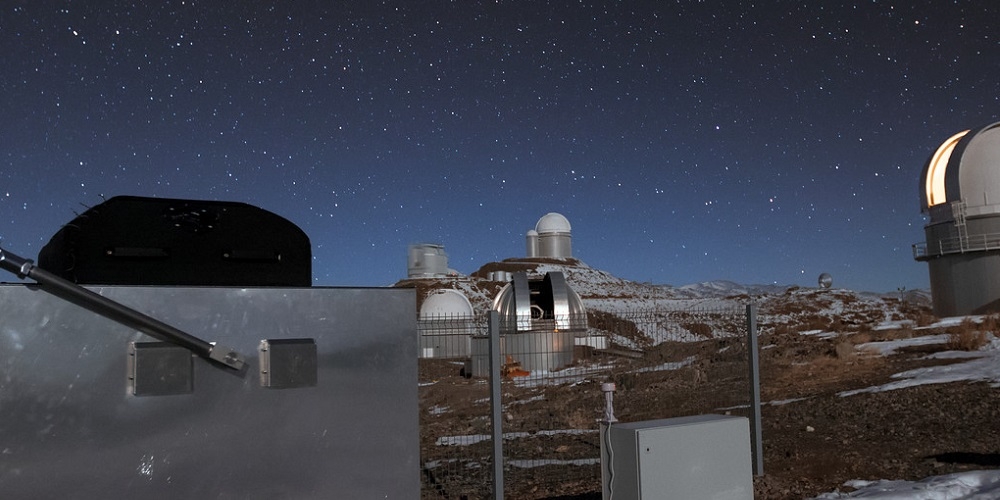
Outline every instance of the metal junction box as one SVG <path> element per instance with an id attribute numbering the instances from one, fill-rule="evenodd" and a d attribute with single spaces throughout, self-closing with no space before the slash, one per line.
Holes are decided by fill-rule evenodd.
<path id="1" fill-rule="evenodd" d="M 260 288 L 107 286 L 88 289 L 168 324 L 239 352 L 247 358 L 243 372 L 214 365 L 171 343 L 162 342 L 42 291 L 37 285 L 0 285 L 0 494 L 3 498 L 146 499 L 321 499 L 416 498 L 420 497 L 415 298 L 413 289 L 375 288 Z"/>
<path id="2" fill-rule="evenodd" d="M 602 441 L 602 454 L 604 466 L 604 498 L 697 500 L 701 499 L 722 500 L 753 500 L 753 492 L 749 424 L 748 418 L 717 415 L 698 415 L 685 417 L 628 423 L 616 423 L 607 428 L 607 434 Z"/>

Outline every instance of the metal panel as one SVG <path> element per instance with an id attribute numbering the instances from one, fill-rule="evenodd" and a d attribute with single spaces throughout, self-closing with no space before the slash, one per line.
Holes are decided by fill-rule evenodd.
<path id="1" fill-rule="evenodd" d="M 190 394 L 193 390 L 194 356 L 188 349 L 166 342 L 130 342 L 128 356 L 128 383 L 129 393 L 136 396 L 154 396 Z"/>
<path id="2" fill-rule="evenodd" d="M 135 396 L 129 381 L 129 344 L 152 341 L 149 337 L 40 291 L 36 286 L 0 285 L 0 490 L 5 498 L 215 498 L 220 499 L 325 498 L 419 498 L 419 467 L 415 298 L 413 289 L 283 288 L 95 287 L 91 290 L 211 341 L 228 345 L 247 356 L 248 371 L 242 374 L 195 359 L 190 394 Z M 316 348 L 315 386 L 296 382 L 289 388 L 263 387 L 256 371 L 258 347 L 264 339 L 280 345 L 283 339 L 312 339 Z M 308 342 L 297 341 L 269 363 L 309 360 Z M 309 378 L 309 362 L 283 374 L 282 384 Z M 185 374 L 182 368 L 169 371 L 169 377 Z"/>
<path id="3" fill-rule="evenodd" d="M 512 287 L 516 325 L 516 331 L 526 331 L 532 329 L 532 317 L 531 310 L 530 289 L 527 274 L 523 272 L 515 272 L 509 285 Z"/>
<path id="4" fill-rule="evenodd" d="M 753 500 L 753 490 L 748 420 L 744 417 L 713 415 L 699 415 L 669 419 L 613 424 L 607 430 L 609 441 L 602 453 L 610 463 L 605 486 L 605 497 L 645 500 L 660 499 L 695 499 L 702 498 L 736 500 Z"/>

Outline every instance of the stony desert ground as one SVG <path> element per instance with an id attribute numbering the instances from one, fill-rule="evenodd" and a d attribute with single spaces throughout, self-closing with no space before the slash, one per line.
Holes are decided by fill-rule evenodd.
<path id="1" fill-rule="evenodd" d="M 764 474 L 754 478 L 755 499 L 812 498 L 824 492 L 852 490 L 843 483 L 855 479 L 918 479 L 961 471 L 1000 467 L 1000 392 L 990 381 L 960 380 L 889 389 L 886 385 L 899 380 L 898 374 L 937 367 L 938 372 L 998 348 L 993 340 L 1000 323 L 998 316 L 940 319 L 932 316 L 926 292 L 881 295 L 834 289 L 789 288 L 751 291 L 726 286 L 712 292 L 671 289 L 669 301 L 703 301 L 711 295 L 733 301 L 752 301 L 758 304 Z M 728 340 L 710 335 L 697 342 L 667 342 L 643 347 L 641 357 L 615 358 L 615 369 L 563 386 L 505 386 L 505 402 L 506 429 L 594 429 L 602 407 L 601 380 L 617 382 L 616 411 L 622 421 L 657 418 L 717 411 L 725 399 L 732 359 L 717 353 L 729 351 Z M 454 363 L 426 359 L 421 362 L 421 427 L 425 449 L 433 449 L 433 436 L 483 433 L 470 416 L 482 413 L 483 383 L 463 377 Z M 600 498 L 599 467 L 585 465 L 548 475 L 541 471 L 507 480 L 507 498 Z M 564 269 L 590 309 L 608 309 L 608 300 L 647 300 L 651 294 L 643 285 L 632 291 L 622 281 L 600 286 L 590 270 L 572 268 Z M 567 458 L 597 456 L 593 437 L 551 436 L 537 447 L 540 455 L 555 450 Z M 476 494 L 456 487 L 455 477 L 428 481 L 425 475 L 424 498 L 476 498 Z M 639 368 L 690 355 L 704 361 L 665 371 L 646 371 Z M 595 361 L 606 362 L 600 353 L 591 353 Z"/>

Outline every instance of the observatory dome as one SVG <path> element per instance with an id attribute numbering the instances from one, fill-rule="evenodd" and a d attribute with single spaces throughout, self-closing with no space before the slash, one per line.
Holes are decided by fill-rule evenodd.
<path id="1" fill-rule="evenodd" d="M 450 289 L 440 289 L 431 293 L 421 305 L 418 324 L 418 338 L 421 358 L 448 358 L 465 357 L 469 355 L 471 342 L 470 337 L 475 331 L 475 324 L 473 308 L 467 297 L 459 291 Z"/>
<path id="2" fill-rule="evenodd" d="M 954 202 L 964 202 L 964 215 L 971 216 L 1000 213 L 1000 122 L 958 133 L 948 139 L 938 147 L 924 166 L 921 185 L 921 210 L 930 213 L 933 222 L 940 222 L 944 219 L 953 220 L 950 205 Z M 943 210 L 933 208 L 939 206 Z"/>
<path id="3" fill-rule="evenodd" d="M 928 262 L 934 314 L 940 317 L 1000 312 L 1000 122 L 957 133 L 936 148 L 923 168 L 920 187 L 921 210 L 930 216 L 924 228 L 926 240 L 913 245 L 914 259 Z"/>
<path id="4" fill-rule="evenodd" d="M 585 331 L 587 327 L 587 319 L 586 310 L 579 296 L 566 282 L 562 272 L 548 272 L 540 279 L 529 280 L 524 273 L 515 273 L 512 280 L 502 288 L 494 299 L 492 309 L 498 311 L 502 325 L 516 325 L 518 331 L 530 330 L 547 321 L 555 323 L 551 325 L 560 330 Z"/>
<path id="5" fill-rule="evenodd" d="M 448 289 L 442 289 L 436 291 L 425 299 L 420 310 L 420 315 L 421 319 L 426 319 L 447 317 L 451 318 L 460 317 L 473 317 L 473 308 L 467 297 L 459 291 Z"/>
<path id="6" fill-rule="evenodd" d="M 526 234 L 527 257 L 559 258 L 572 258 L 572 244 L 571 225 L 565 216 L 551 211 L 539 219 L 534 230 L 529 230 Z"/>
<path id="7" fill-rule="evenodd" d="M 540 218 L 536 225 L 535 231 L 540 234 L 553 233 L 571 233 L 571 226 L 567 218 L 558 213 L 550 212 Z"/>
<path id="8" fill-rule="evenodd" d="M 576 341 L 587 346 L 587 317 L 580 298 L 568 285 L 562 272 L 553 271 L 545 274 L 542 278 L 529 279 L 525 272 L 513 273 L 512 280 L 495 296 L 492 309 L 498 313 L 500 335 L 502 335 L 501 354 L 509 363 L 518 362 L 521 368 L 531 373 L 542 373 L 560 369 L 573 363 Z M 488 337 L 478 336 L 472 338 L 471 372 L 475 377 L 488 375 Z"/>

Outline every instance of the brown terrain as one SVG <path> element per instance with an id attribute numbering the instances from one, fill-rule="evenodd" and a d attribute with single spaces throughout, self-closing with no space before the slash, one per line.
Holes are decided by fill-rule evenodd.
<path id="1" fill-rule="evenodd" d="M 918 334 L 908 328 L 844 335 L 844 340 L 825 341 L 791 333 L 772 339 L 779 347 L 762 355 L 762 389 L 764 401 L 780 401 L 796 398 L 804 398 L 785 405 L 767 405 L 762 408 L 765 475 L 755 478 L 755 499 L 809 498 L 830 490 L 851 491 L 841 485 L 850 479 L 894 479 L 915 480 L 962 471 L 1000 467 L 1000 434 L 996 424 L 1000 415 L 1000 391 L 984 382 L 962 382 L 928 385 L 841 397 L 838 392 L 889 383 L 893 374 L 920 367 L 950 363 L 956 361 L 927 359 L 927 354 L 947 350 L 973 350 L 985 344 L 987 332 L 996 332 L 997 320 L 991 319 L 978 326 L 967 322 L 955 327 L 921 330 L 919 334 L 948 333 L 949 343 L 905 349 L 890 356 L 861 353 L 838 356 L 844 350 L 837 342 L 888 340 Z"/>
<path id="2" fill-rule="evenodd" d="M 926 296 L 910 295 L 905 299 L 839 290 L 792 290 L 783 293 L 754 295 L 759 309 L 764 475 L 754 478 L 755 499 L 804 499 L 835 490 L 851 491 L 844 481 L 890 479 L 915 480 L 962 471 L 1000 467 L 1000 391 L 984 382 L 958 382 L 844 396 L 839 393 L 889 383 L 894 374 L 917 368 L 963 361 L 927 357 L 934 352 L 982 349 L 1000 326 L 997 316 L 980 317 L 944 326 L 931 316 Z M 745 409 L 725 410 L 728 402 L 741 400 L 745 387 L 742 342 L 706 331 L 705 340 L 694 342 L 667 342 L 646 347 L 638 357 L 595 351 L 582 352 L 585 363 L 611 364 L 609 371 L 572 383 L 542 386 L 504 383 L 504 432 L 535 432 L 539 429 L 595 429 L 604 405 L 599 383 L 612 380 L 618 385 L 615 402 L 617 417 L 624 422 L 723 411 L 746 415 Z M 489 433 L 486 382 L 462 377 L 456 363 L 442 360 L 421 360 L 421 415 L 422 462 L 448 459 L 436 454 L 435 438 Z M 546 472 L 546 467 L 508 472 L 507 498 L 600 499 L 600 470 L 595 464 Z M 425 470 L 424 498 L 481 498 L 485 479 L 467 468 Z M 547 436 L 530 443 L 508 443 L 511 456 L 598 457 L 596 437 L 590 436 Z M 872 342 L 914 338 L 942 334 L 945 342 L 905 347 L 885 356 L 867 345 Z M 637 368 L 695 356 L 698 361 L 675 371 L 646 371 Z M 456 453 L 474 453 L 472 445 Z"/>

